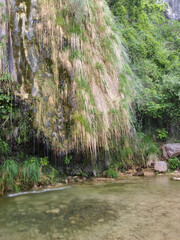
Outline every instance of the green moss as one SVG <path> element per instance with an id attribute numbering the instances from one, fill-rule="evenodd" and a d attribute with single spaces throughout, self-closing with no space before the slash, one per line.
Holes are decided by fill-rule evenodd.
<path id="1" fill-rule="evenodd" d="M 87 132 L 92 133 L 92 130 L 91 125 L 89 121 L 90 120 L 87 120 L 84 116 L 80 115 L 75 115 L 74 118 L 75 123 L 76 121 L 80 122 L 82 126 L 84 126 Z"/>
<path id="2" fill-rule="evenodd" d="M 104 71 L 103 65 L 101 63 L 97 62 L 95 66 L 96 69 L 102 72 Z"/>
<path id="3" fill-rule="evenodd" d="M 55 25 L 65 26 L 66 24 L 65 18 L 63 16 L 61 12 L 60 11 L 57 15 L 55 23 L 57 24 Z"/>
<path id="4" fill-rule="evenodd" d="M 71 56 L 70 54 L 69 60 L 72 61 L 75 59 L 78 59 L 83 60 L 84 56 L 84 52 L 76 49 L 77 50 L 71 51 Z"/>

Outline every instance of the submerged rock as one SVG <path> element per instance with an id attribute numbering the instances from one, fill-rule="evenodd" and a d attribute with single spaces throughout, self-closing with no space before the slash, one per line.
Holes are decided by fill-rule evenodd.
<path id="1" fill-rule="evenodd" d="M 57 208 L 55 209 L 48 210 L 45 212 L 49 214 L 50 213 L 54 214 L 58 214 L 60 211 L 61 210 Z"/>
<path id="2" fill-rule="evenodd" d="M 166 172 L 167 170 L 167 163 L 164 161 L 159 161 L 155 163 L 154 170 L 157 172 Z"/>

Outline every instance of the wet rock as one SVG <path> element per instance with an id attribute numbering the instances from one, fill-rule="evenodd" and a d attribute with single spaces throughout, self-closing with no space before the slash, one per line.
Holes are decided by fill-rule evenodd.
<path id="1" fill-rule="evenodd" d="M 166 172 L 167 170 L 167 163 L 164 161 L 159 161 L 155 163 L 154 170 L 157 172 Z"/>
<path id="2" fill-rule="evenodd" d="M 164 158 L 168 160 L 170 158 L 177 157 L 175 156 L 180 156 L 180 143 L 176 143 L 172 144 L 165 144 L 162 148 Z"/>
<path id="3" fill-rule="evenodd" d="M 133 176 L 144 176 L 144 174 L 143 170 L 139 167 L 140 168 L 137 168 L 135 173 L 133 173 Z"/>
<path id="4" fill-rule="evenodd" d="M 78 176 L 74 176 L 73 178 L 74 182 L 79 182 L 79 177 Z"/>
<path id="5" fill-rule="evenodd" d="M 52 116 L 52 113 L 51 112 L 47 112 L 47 116 L 50 117 Z"/>
<path id="6" fill-rule="evenodd" d="M 172 180 L 176 181 L 180 181 L 180 177 L 173 177 Z"/>
<path id="7" fill-rule="evenodd" d="M 67 179 L 68 183 L 73 183 L 74 181 L 73 177 L 72 176 L 68 176 Z"/>
<path id="8" fill-rule="evenodd" d="M 144 172 L 143 171 L 141 172 L 137 172 L 132 175 L 134 176 L 144 176 Z"/>
<path id="9" fill-rule="evenodd" d="M 45 129 L 46 128 L 50 126 L 50 122 L 48 121 L 46 121 L 44 125 Z"/>
<path id="10" fill-rule="evenodd" d="M 155 172 L 151 169 L 145 169 L 144 172 L 144 176 L 150 177 L 155 175 Z"/>

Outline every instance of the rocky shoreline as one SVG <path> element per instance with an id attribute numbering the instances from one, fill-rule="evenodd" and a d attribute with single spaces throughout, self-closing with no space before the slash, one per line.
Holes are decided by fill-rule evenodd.
<path id="1" fill-rule="evenodd" d="M 153 168 L 146 168 L 141 170 L 143 171 L 136 171 L 138 170 L 134 168 L 122 173 L 123 172 L 119 172 L 119 177 L 115 179 L 116 178 L 100 177 L 93 177 L 89 178 L 77 176 L 68 176 L 64 181 L 64 183 L 57 183 L 50 185 L 46 186 L 39 186 L 41 187 L 36 186 L 32 189 L 35 190 L 48 189 L 62 187 L 68 186 L 69 184 L 73 184 L 89 182 L 113 182 L 117 181 L 122 180 L 127 177 L 145 177 L 164 176 L 172 176 L 171 179 L 172 180 L 176 181 L 180 181 L 180 170 L 175 171 L 173 172 L 159 173 L 157 174 L 154 170 Z"/>

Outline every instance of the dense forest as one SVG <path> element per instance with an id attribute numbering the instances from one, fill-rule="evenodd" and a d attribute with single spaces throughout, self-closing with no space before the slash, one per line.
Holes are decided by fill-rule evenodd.
<path id="1" fill-rule="evenodd" d="M 109 0 L 105 1 L 85 0 L 52 1 L 46 4 L 44 0 L 35 4 L 30 1 L 22 1 L 16 0 L 14 6 L 11 0 L 9 5 L 3 1 L 0 5 L 0 54 L 0 154 L 0 187 L 2 195 L 7 190 L 19 191 L 31 187 L 35 184 L 45 185 L 64 180 L 67 175 L 90 176 L 94 175 L 99 176 L 118 177 L 118 171 L 125 171 L 133 166 L 146 167 L 149 159 L 161 159 L 160 147 L 166 142 L 180 142 L 180 21 L 165 18 L 168 7 L 167 3 L 159 3 L 155 0 Z"/>

